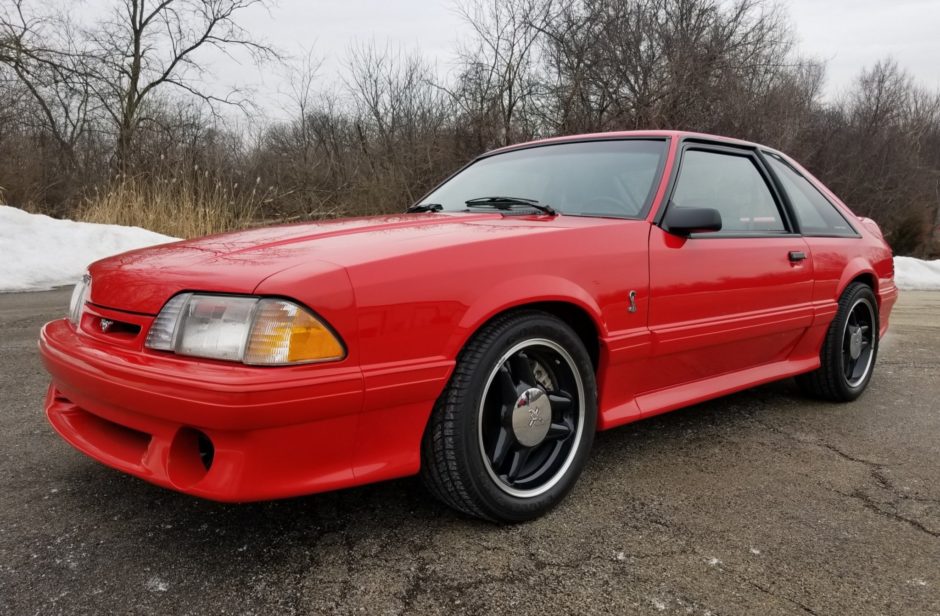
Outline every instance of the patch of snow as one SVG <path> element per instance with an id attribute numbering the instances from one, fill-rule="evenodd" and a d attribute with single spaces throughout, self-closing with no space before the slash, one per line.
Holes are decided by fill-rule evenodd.
<path id="1" fill-rule="evenodd" d="M 0 291 L 22 291 L 45 290 L 58 286 L 74 284 L 85 271 L 88 265 L 97 260 L 134 249 L 173 241 L 177 239 L 140 228 L 61 220 L 38 214 L 31 214 L 16 208 L 0 205 Z"/>
<path id="2" fill-rule="evenodd" d="M 900 256 L 894 258 L 895 282 L 898 287 L 903 290 L 940 290 L 940 259 L 930 261 Z"/>
<path id="3" fill-rule="evenodd" d="M 151 592 L 166 592 L 169 588 L 169 583 L 162 580 L 157 577 L 152 577 L 147 581 L 146 586 L 147 590 Z"/>

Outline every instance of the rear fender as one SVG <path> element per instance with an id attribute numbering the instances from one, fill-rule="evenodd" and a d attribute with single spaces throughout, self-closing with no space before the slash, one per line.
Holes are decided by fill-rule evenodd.
<path id="1" fill-rule="evenodd" d="M 869 262 L 862 257 L 855 257 L 847 263 L 843 271 L 838 284 L 838 293 L 835 299 L 837 302 L 849 284 L 854 280 L 860 276 L 866 275 L 870 277 L 874 286 L 873 290 L 878 296 L 879 277 Z"/>

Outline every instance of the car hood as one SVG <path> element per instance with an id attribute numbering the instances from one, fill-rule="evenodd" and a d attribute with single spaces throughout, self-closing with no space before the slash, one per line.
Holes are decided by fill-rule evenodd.
<path id="1" fill-rule="evenodd" d="M 90 268 L 92 279 L 91 302 L 104 307 L 155 315 L 170 296 L 185 290 L 246 294 L 253 292 L 264 279 L 291 268 L 306 267 L 313 273 L 353 266 L 410 252 L 423 252 L 460 243 L 491 240 L 496 236 L 552 232 L 561 229 L 557 219 L 541 216 L 506 216 L 496 213 L 470 214 L 435 214 L 369 217 L 269 227 L 222 234 L 139 249 L 96 262 Z"/>

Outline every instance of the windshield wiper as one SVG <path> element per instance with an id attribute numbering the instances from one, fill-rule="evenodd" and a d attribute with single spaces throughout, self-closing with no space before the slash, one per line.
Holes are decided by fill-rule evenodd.
<path id="1" fill-rule="evenodd" d="M 438 212 L 443 210 L 443 205 L 436 203 L 432 203 L 428 204 L 416 204 L 412 205 L 407 208 L 406 213 L 434 212 Z"/>
<path id="2" fill-rule="evenodd" d="M 559 214 L 554 208 L 547 204 L 540 204 L 537 200 L 525 198 L 502 196 L 494 196 L 470 199 L 464 202 L 469 207 L 491 207 L 501 210 L 510 210 L 515 206 L 522 206 L 540 211 L 546 214 L 554 216 Z"/>

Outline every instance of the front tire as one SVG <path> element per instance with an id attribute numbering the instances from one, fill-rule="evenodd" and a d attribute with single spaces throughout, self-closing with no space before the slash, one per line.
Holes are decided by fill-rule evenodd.
<path id="1" fill-rule="evenodd" d="M 846 402 L 856 400 L 867 387 L 872 375 L 878 350 L 879 318 L 876 296 L 870 286 L 856 281 L 848 286 L 839 301 L 838 311 L 829 328 L 820 353 L 821 366 L 813 372 L 797 377 L 797 382 L 805 392 L 815 397 L 831 401 Z"/>
<path id="2" fill-rule="evenodd" d="M 571 489 L 582 471 L 593 441 L 597 415 L 596 388 L 593 366 L 581 339 L 566 323 L 547 313 L 528 309 L 498 317 L 475 335 L 460 354 L 450 382 L 435 406 L 422 443 L 422 478 L 429 491 L 446 504 L 469 515 L 500 522 L 517 522 L 536 518 L 555 506 Z"/>

